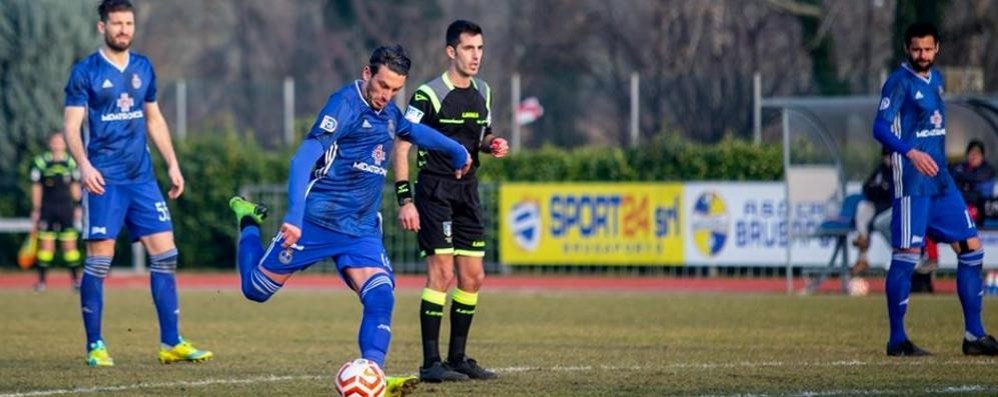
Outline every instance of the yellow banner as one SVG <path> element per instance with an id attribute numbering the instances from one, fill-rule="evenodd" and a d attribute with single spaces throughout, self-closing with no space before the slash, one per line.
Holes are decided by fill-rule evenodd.
<path id="1" fill-rule="evenodd" d="M 681 214 L 682 184 L 592 183 L 541 184 L 505 184 L 500 185 L 500 261 L 512 265 L 544 264 L 604 265 L 681 265 L 684 259 Z"/>

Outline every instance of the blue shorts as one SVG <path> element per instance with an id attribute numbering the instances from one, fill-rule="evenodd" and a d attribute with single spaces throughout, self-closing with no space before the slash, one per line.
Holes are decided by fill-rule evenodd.
<path id="1" fill-rule="evenodd" d="M 327 258 L 333 259 L 341 276 L 346 268 L 360 268 L 371 267 L 382 268 L 394 279 L 392 268 L 382 242 L 381 236 L 352 236 L 337 232 L 305 220 L 303 224 L 300 238 L 292 248 L 283 248 L 284 237 L 281 233 L 277 234 L 267 249 L 260 263 L 265 270 L 278 274 L 288 274 L 303 270 L 318 262 Z"/>
<path id="2" fill-rule="evenodd" d="M 162 232 L 173 231 L 169 210 L 156 181 L 152 180 L 148 182 L 119 185 L 105 185 L 105 194 L 98 195 L 83 191 L 82 201 L 83 219 L 83 240 L 101 240 L 117 238 L 122 226 L 126 226 L 133 241 L 142 237 Z"/>
<path id="3" fill-rule="evenodd" d="M 960 193 L 955 189 L 948 189 L 947 192 L 934 196 L 905 196 L 894 200 L 891 224 L 892 240 L 892 247 L 902 249 L 923 247 L 925 237 L 929 236 L 938 242 L 947 243 L 952 243 L 978 236 L 975 224 L 967 211 L 966 205 Z"/>

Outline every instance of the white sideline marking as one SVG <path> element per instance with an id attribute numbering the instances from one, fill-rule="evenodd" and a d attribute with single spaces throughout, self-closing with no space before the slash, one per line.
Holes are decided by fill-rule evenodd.
<path id="1" fill-rule="evenodd" d="M 973 365 L 992 366 L 998 364 L 998 360 L 961 361 L 899 360 L 866 362 L 857 360 L 822 362 L 792 362 L 772 361 L 721 363 L 678 363 L 650 366 L 555 366 L 551 367 L 519 366 L 493 369 L 500 373 L 512 373 L 532 371 L 573 372 L 604 371 L 637 371 L 655 369 L 711 369 L 761 367 L 850 367 L 873 366 L 922 366 Z M 155 382 L 113 386 L 100 386 L 81 388 L 43 390 L 3 394 L 0 397 L 29 397 L 110 392 L 161 388 L 190 387 L 231 384 L 248 384 L 267 383 L 300 380 L 320 380 L 328 377 L 323 375 L 281 376 L 272 375 L 249 378 L 213 379 L 191 381 Z M 863 389 L 789 392 L 773 394 L 758 394 L 748 393 L 720 395 L 705 395 L 700 397 L 760 397 L 783 396 L 818 397 L 840 395 L 860 395 L 873 396 L 899 394 L 939 394 L 994 393 L 998 392 L 998 387 L 977 385 L 962 385 L 927 389 Z"/>
<path id="2" fill-rule="evenodd" d="M 928 395 L 943 395 L 973 393 L 978 394 L 985 392 L 993 393 L 998 391 L 998 387 L 993 387 L 978 385 L 963 385 L 961 386 L 954 386 L 937 388 L 919 389 L 851 389 L 816 391 L 803 391 L 774 394 L 757 394 L 749 393 L 722 395 L 703 395 L 698 397 L 812 397 L 835 396 L 846 395 L 863 396 L 898 395 L 905 394 Z"/>
<path id="3" fill-rule="evenodd" d="M 965 361 L 945 361 L 939 362 L 924 360 L 907 360 L 867 362 L 858 360 L 819 362 L 791 362 L 773 361 L 751 362 L 717 363 L 676 363 L 650 366 L 556 366 L 547 368 L 526 366 L 499 368 L 493 371 L 510 373 L 532 371 L 542 371 L 571 372 L 601 370 L 635 371 L 649 369 L 706 369 L 760 367 L 815 367 L 819 368 L 830 367 L 892 366 L 921 366 L 926 365 L 937 366 L 960 365 L 971 365 L 992 366 L 998 364 L 998 360 L 992 359 L 985 360 Z"/>
<path id="4" fill-rule="evenodd" d="M 224 384 L 250 384 L 276 382 L 299 380 L 314 380 L 325 378 L 321 376 L 281 376 L 271 375 L 269 376 L 257 377 L 238 379 L 209 379 L 198 381 L 182 381 L 147 383 L 141 383 L 129 385 L 111 386 L 102 386 L 82 388 L 44 390 L 20 393 L 0 394 L 0 397 L 21 397 L 44 396 L 71 394 L 97 393 L 136 390 L 159 388 L 172 388 L 182 386 L 191 387 L 195 387 Z"/>

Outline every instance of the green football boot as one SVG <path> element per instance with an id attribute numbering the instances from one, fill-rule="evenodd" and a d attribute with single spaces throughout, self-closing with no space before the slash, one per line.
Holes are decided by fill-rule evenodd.
<path id="1" fill-rule="evenodd" d="M 261 224 L 266 217 L 268 210 L 266 206 L 261 204 L 257 204 L 249 201 L 240 196 L 234 196 L 229 200 L 229 205 L 236 215 L 237 222 L 241 223 L 244 218 L 248 217 L 258 225 Z"/>

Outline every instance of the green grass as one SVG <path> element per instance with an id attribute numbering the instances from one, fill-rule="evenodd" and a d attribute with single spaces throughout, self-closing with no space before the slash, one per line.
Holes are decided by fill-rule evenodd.
<path id="1" fill-rule="evenodd" d="M 852 298 L 836 296 L 798 297 L 763 295 L 726 295 L 483 292 L 468 353 L 485 365 L 501 370 L 501 380 L 420 386 L 418 395 L 461 396 L 529 396 L 796 395 L 812 392 L 822 396 L 865 392 L 869 395 L 995 395 L 998 391 L 998 361 L 961 356 L 962 313 L 954 296 L 913 297 L 908 322 L 911 338 L 937 355 L 923 359 L 890 359 L 883 354 L 887 327 L 883 297 Z M 265 305 L 246 301 L 235 291 L 186 291 L 181 295 L 184 336 L 217 353 L 216 360 L 203 364 L 159 365 L 155 358 L 158 331 L 148 290 L 110 290 L 106 298 L 104 335 L 117 367 L 92 370 L 83 364 L 83 333 L 76 295 L 64 290 L 43 294 L 6 290 L 0 292 L 0 355 L 0 395 L 48 390 L 122 386 L 65 395 L 199 395 L 222 396 L 275 395 L 331 395 L 331 377 L 340 364 L 358 355 L 355 335 L 360 313 L 356 296 L 344 291 L 283 291 Z M 421 360 L 416 291 L 400 291 L 393 326 L 394 338 L 387 365 L 389 374 L 414 373 Z M 989 329 L 998 329 L 998 302 L 988 300 L 985 315 Z M 448 322 L 441 331 L 446 339 Z"/>

